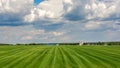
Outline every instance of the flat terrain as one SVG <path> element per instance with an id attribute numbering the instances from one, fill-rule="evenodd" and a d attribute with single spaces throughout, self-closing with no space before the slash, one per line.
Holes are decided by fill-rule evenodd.
<path id="1" fill-rule="evenodd" d="M 120 68 L 120 46 L 0 46 L 0 68 Z"/>

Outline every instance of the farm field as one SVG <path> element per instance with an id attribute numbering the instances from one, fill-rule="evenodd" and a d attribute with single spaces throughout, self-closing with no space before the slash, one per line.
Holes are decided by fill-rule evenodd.
<path id="1" fill-rule="evenodd" d="M 0 68 L 120 68 L 120 46 L 0 46 Z"/>

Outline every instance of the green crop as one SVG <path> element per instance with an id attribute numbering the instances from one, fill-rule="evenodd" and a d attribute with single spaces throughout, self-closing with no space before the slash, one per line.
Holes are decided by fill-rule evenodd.
<path id="1" fill-rule="evenodd" d="M 0 46 L 0 68 L 120 68 L 120 46 Z"/>

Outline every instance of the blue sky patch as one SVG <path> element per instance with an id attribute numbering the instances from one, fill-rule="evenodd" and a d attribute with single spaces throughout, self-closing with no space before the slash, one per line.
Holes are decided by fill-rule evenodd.
<path id="1" fill-rule="evenodd" d="M 41 2 L 45 0 L 34 0 L 34 4 L 35 6 L 39 4 Z"/>

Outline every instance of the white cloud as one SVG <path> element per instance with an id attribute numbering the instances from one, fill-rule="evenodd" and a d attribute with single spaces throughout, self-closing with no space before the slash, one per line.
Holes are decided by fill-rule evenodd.
<path id="1" fill-rule="evenodd" d="M 28 33 L 35 35 L 44 34 L 45 32 L 45 30 L 32 30 Z"/>
<path id="2" fill-rule="evenodd" d="M 65 39 L 65 38 L 60 37 L 63 36 L 65 36 L 64 33 L 65 35 L 65 32 L 59 31 L 47 31 L 40 29 L 36 29 L 32 26 L 21 26 L 17 27 L 19 26 L 15 27 L 11 27 L 3 26 L 5 27 L 0 27 L 0 38 L 3 38 L 1 39 L 0 39 L 0 43 L 24 43 L 39 42 L 52 42 L 52 39 L 55 39 L 54 42 L 56 41 L 60 42 Z M 66 39 L 68 36 L 66 35 Z"/>
<path id="3" fill-rule="evenodd" d="M 28 19 L 28 22 L 31 22 L 38 19 L 42 19 L 42 18 L 57 18 L 61 16 L 63 11 L 63 4 L 62 4 L 62 0 L 58 0 L 56 1 L 56 0 L 49 0 L 48 1 L 47 0 L 42 2 L 42 3 L 39 4 L 38 6 L 35 7 L 31 10 L 32 11 L 31 14 L 27 15 L 27 17 L 25 17 L 25 21 L 27 21 L 26 19 Z M 36 19 L 34 19 L 35 17 L 34 16 L 36 16 Z M 28 18 L 29 17 L 29 18 Z"/>
<path id="4" fill-rule="evenodd" d="M 0 0 L 0 21 L 5 22 L 4 23 L 5 25 L 6 21 L 8 23 L 11 25 L 11 21 L 14 22 L 18 21 L 16 22 L 22 22 L 24 18 L 25 15 L 29 14 L 31 9 L 33 5 L 33 0 Z M 1 25 L 1 22 L 0 23 Z"/>
<path id="5" fill-rule="evenodd" d="M 119 18 L 120 16 L 120 9 L 119 8 L 120 0 L 111 0 L 108 2 L 109 1 L 100 0 L 102 1 L 98 0 L 83 0 L 85 1 L 79 0 L 74 0 L 76 1 L 73 0 L 73 9 L 69 12 L 65 14 L 65 18 L 68 20 L 72 21 L 76 21 L 80 20 L 78 21 L 83 20 L 91 20 L 95 19 L 100 20 L 107 19 L 105 20 L 109 19 L 110 20 L 112 18 Z"/>
<path id="6" fill-rule="evenodd" d="M 46 18 L 49 19 L 61 19 L 62 15 L 66 14 L 65 13 L 70 11 L 71 9 L 72 11 L 72 7 L 73 3 L 72 0 L 46 0 L 42 2 L 37 6 L 36 6 L 31 10 L 32 12 L 30 14 L 26 15 L 24 19 L 26 20 L 24 21 L 32 22 L 37 20 L 46 19 Z"/>
<path id="7" fill-rule="evenodd" d="M 13 12 L 17 13 L 26 11 L 30 10 L 32 3 L 33 5 L 33 0 L 0 0 L 0 6 L 1 10 L 0 8 L 0 13 L 3 12 L 3 13 L 8 12 Z"/>
<path id="8" fill-rule="evenodd" d="M 0 39 L 1 37 L 0 42 L 24 42 L 56 42 L 54 41 L 61 42 L 74 41 L 78 41 L 81 39 L 85 40 L 89 40 L 94 36 L 99 37 L 94 40 L 102 39 L 103 41 L 105 35 L 104 34 L 105 31 L 111 30 L 111 32 L 109 32 L 113 37 L 113 39 L 118 39 L 117 37 L 119 33 L 120 27 L 119 23 L 120 21 L 120 10 L 119 6 L 120 4 L 120 0 L 45 0 L 42 2 L 37 6 L 33 6 L 33 0 L 0 0 Z M 115 29 L 115 34 L 112 34 L 112 30 L 114 32 Z M 18 24 L 23 23 L 24 26 Z M 108 40 L 107 36 L 106 39 L 107 40 Z M 4 28 L 3 26 L 4 24 Z"/>
<path id="9" fill-rule="evenodd" d="M 23 39 L 21 40 L 30 40 L 34 38 L 31 36 L 26 36 L 21 38 Z"/>
<path id="10" fill-rule="evenodd" d="M 102 20 L 100 19 L 109 18 L 114 15 L 114 16 L 119 17 L 120 15 L 119 7 L 120 1 L 112 0 L 108 1 L 104 0 L 98 1 L 100 0 L 83 0 L 85 1 L 79 0 L 75 0 L 77 1 L 71 0 L 46 0 L 42 2 L 38 5 L 37 6 L 33 6 L 33 0 L 28 0 L 30 1 L 26 0 L 1 0 L 0 5 L 0 14 L 2 14 L 4 20 L 6 20 L 6 18 L 4 16 L 6 12 L 8 16 L 7 15 L 7 20 L 11 19 L 12 16 L 13 18 L 13 19 L 17 17 L 21 19 L 19 20 L 23 20 L 24 18 L 24 22 L 31 22 L 45 20 L 52 20 L 54 23 L 55 19 L 57 22 L 57 20 L 61 20 L 61 21 L 66 19 L 67 20 L 73 21 L 87 19 L 97 19 L 95 18 Z"/>
<path id="11" fill-rule="evenodd" d="M 24 18 L 24 21 L 27 22 L 32 22 L 36 19 L 35 18 L 34 10 L 31 10 L 31 14 L 30 15 L 26 15 Z"/>
<path id="12" fill-rule="evenodd" d="M 118 6 L 115 2 L 114 4 L 103 2 L 97 2 L 96 4 L 95 0 L 92 4 L 86 4 L 85 6 L 85 10 L 89 12 L 88 13 L 87 19 L 100 18 L 104 18 L 108 17 L 112 14 L 117 10 L 117 6 Z"/>
<path id="13" fill-rule="evenodd" d="M 58 36 L 63 35 L 65 33 L 63 32 L 53 32 L 52 31 L 53 35 Z"/>
<path id="14" fill-rule="evenodd" d="M 96 31 L 103 30 L 103 31 L 110 30 L 114 30 L 112 31 L 116 30 L 120 30 L 120 27 L 119 22 L 115 21 L 90 21 L 86 22 L 86 23 L 82 29 L 83 30 L 98 30 Z"/>
<path id="15" fill-rule="evenodd" d="M 111 16 L 112 15 L 116 15 L 118 18 L 120 15 L 119 6 L 120 2 L 119 0 L 115 1 L 117 0 L 109 0 L 111 1 L 104 0 L 98 1 L 100 0 L 83 0 L 85 1 L 79 0 L 75 0 L 77 1 L 71 0 L 46 0 L 42 2 L 37 6 L 33 6 L 33 0 L 28 0 L 30 1 L 26 0 L 1 0 L 0 3 L 0 14 L 1 16 L 1 13 L 4 18 L 1 19 L 7 20 L 12 19 L 9 17 L 17 18 L 15 17 L 21 18 L 20 20 L 24 19 L 25 22 L 33 22 L 38 20 L 42 20 L 46 19 L 44 20 L 50 19 L 54 21 L 54 20 L 59 19 L 64 20 L 62 19 L 75 20 L 83 20 L 84 18 L 87 19 L 106 18 L 107 18 Z M 5 17 L 7 16 L 4 17 L 4 15 L 8 15 L 6 19 Z M 69 18 L 66 18 L 67 17 Z"/>
<path id="16" fill-rule="evenodd" d="M 92 30 L 100 28 L 103 28 L 100 26 L 104 23 L 100 22 L 95 22 L 91 21 L 87 23 L 86 22 L 85 29 L 86 30 Z"/>

